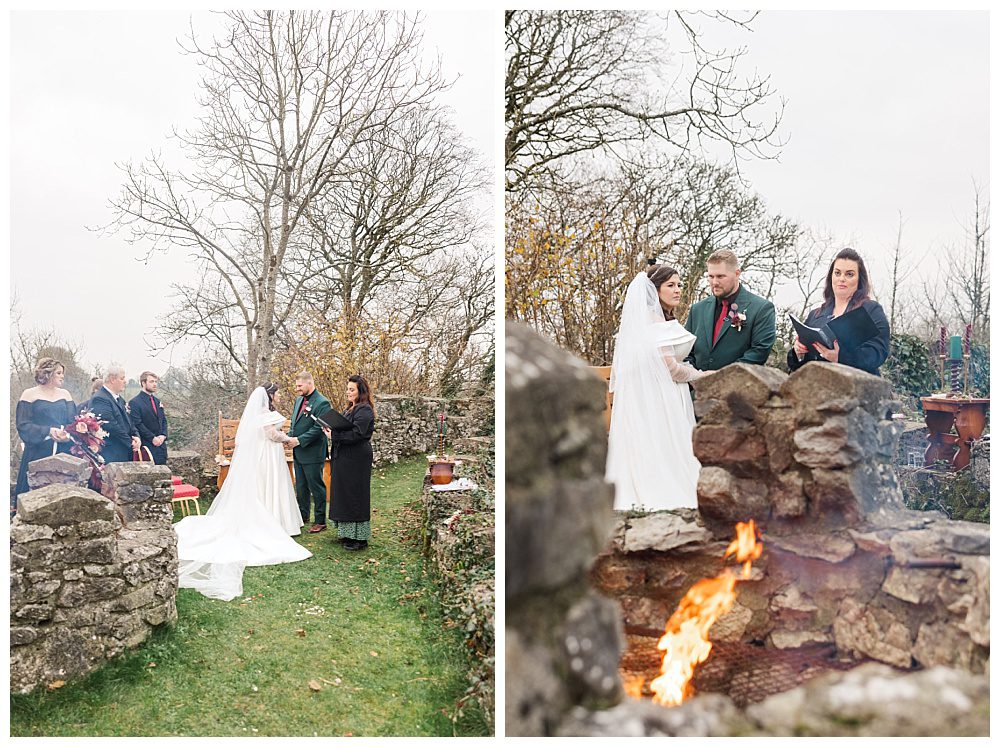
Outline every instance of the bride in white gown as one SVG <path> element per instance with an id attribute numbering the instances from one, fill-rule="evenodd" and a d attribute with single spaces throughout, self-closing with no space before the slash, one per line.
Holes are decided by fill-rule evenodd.
<path id="1" fill-rule="evenodd" d="M 243 570 L 247 566 L 260 566 L 299 561 L 311 557 L 311 553 L 288 535 L 300 534 L 303 525 L 286 463 L 283 444 L 291 439 L 277 428 L 286 420 L 283 415 L 273 410 L 272 396 L 278 391 L 275 385 L 267 384 L 253 391 L 242 414 L 235 438 L 235 444 L 229 472 L 221 490 L 205 516 L 187 516 L 174 525 L 178 538 L 178 587 L 195 589 L 206 596 L 218 599 L 229 600 L 241 595 Z"/>
<path id="2" fill-rule="evenodd" d="M 697 506 L 696 489 L 700 464 L 693 455 L 692 434 L 695 421 L 689 382 L 705 374 L 682 362 L 689 353 L 696 338 L 673 317 L 672 311 L 680 302 L 680 278 L 676 269 L 655 265 L 636 276 L 627 289 L 613 359 L 610 388 L 614 395 L 610 428 L 606 478 L 616 486 L 614 506 L 616 510 L 635 509 L 649 511 Z"/>

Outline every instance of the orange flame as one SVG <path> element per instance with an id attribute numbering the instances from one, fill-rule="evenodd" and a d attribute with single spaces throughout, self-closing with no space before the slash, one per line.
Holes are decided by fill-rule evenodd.
<path id="1" fill-rule="evenodd" d="M 738 577 L 727 567 L 718 577 L 698 581 L 687 593 L 667 623 L 665 631 L 658 644 L 658 649 L 664 652 L 660 675 L 649 683 L 656 703 L 668 706 L 678 705 L 692 694 L 690 683 L 697 665 L 707 660 L 713 645 L 708 639 L 709 630 L 718 618 L 730 610 L 736 597 L 735 587 Z M 750 576 L 752 561 L 761 557 L 763 545 L 757 541 L 758 535 L 754 521 L 736 524 L 736 537 L 724 553 L 724 559 L 734 554 L 737 562 L 743 563 L 742 579 Z"/>

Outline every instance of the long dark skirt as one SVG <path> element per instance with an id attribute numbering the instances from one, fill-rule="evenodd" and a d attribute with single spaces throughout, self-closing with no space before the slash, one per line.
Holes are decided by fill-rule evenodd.
<path id="1" fill-rule="evenodd" d="M 371 521 L 371 479 L 373 456 L 371 445 L 368 440 L 352 444 L 344 444 L 336 443 L 331 468 L 331 501 L 329 515 L 330 521 L 359 523 Z"/>

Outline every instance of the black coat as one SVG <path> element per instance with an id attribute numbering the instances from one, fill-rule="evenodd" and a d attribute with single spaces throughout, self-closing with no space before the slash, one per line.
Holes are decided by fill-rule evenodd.
<path id="1" fill-rule="evenodd" d="M 129 401 L 131 421 L 139 433 L 142 445 L 149 449 L 155 464 L 162 465 L 166 464 L 167 456 L 167 448 L 166 441 L 159 446 L 155 446 L 151 443 L 153 438 L 160 435 L 168 436 L 167 419 L 160 400 L 144 391 L 142 391 Z M 156 405 L 154 410 L 153 404 L 154 400 Z"/>
<path id="2" fill-rule="evenodd" d="M 374 413 L 370 405 L 362 404 L 342 414 L 355 425 L 351 431 L 331 431 L 331 499 L 329 519 L 333 521 L 363 523 L 371 520 L 370 492 L 373 455 L 370 442 L 374 429 Z"/>
<path id="3" fill-rule="evenodd" d="M 869 299 L 862 303 L 878 329 L 879 334 L 854 350 L 840 349 L 838 363 L 860 369 L 877 376 L 880 375 L 879 368 L 888 357 L 890 342 L 890 327 L 885 313 L 879 302 Z M 832 320 L 833 304 L 825 304 L 824 306 L 814 309 L 806 316 L 805 325 L 813 327 L 820 327 Z M 790 372 L 796 370 L 807 362 L 824 360 L 810 349 L 800 362 L 792 348 L 786 356 Z"/>
<path id="4" fill-rule="evenodd" d="M 19 495 L 28 491 L 27 469 L 30 462 L 53 455 L 53 445 L 58 453 L 68 453 L 73 443 L 68 442 L 55 442 L 48 440 L 50 427 L 67 427 L 72 423 L 76 415 L 76 407 L 72 400 L 49 401 L 45 400 L 36 400 L 31 402 L 19 401 L 16 407 L 16 428 L 19 436 L 24 444 L 24 450 L 17 479 L 15 494 Z"/>
<path id="5" fill-rule="evenodd" d="M 107 463 L 132 461 L 132 451 L 131 437 L 139 435 L 126 410 L 124 401 L 119 397 L 113 397 L 106 388 L 100 388 L 91 399 L 91 411 L 100 419 L 106 421 L 101 427 L 109 434 L 104 441 L 100 453 Z"/>

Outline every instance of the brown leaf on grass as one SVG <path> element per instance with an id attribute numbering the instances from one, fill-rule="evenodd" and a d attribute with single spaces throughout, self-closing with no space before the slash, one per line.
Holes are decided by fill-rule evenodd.
<path id="1" fill-rule="evenodd" d="M 298 637 L 305 637 L 306 635 L 306 630 L 304 629 L 296 629 L 295 632 Z"/>
<path id="2" fill-rule="evenodd" d="M 67 683 L 63 680 L 56 680 L 48 684 L 47 689 L 51 691 L 62 687 Z"/>
<path id="3" fill-rule="evenodd" d="M 376 659 L 379 655 L 377 651 L 372 650 L 372 651 L 369 652 L 372 657 L 376 657 Z"/>
<path id="4" fill-rule="evenodd" d="M 157 666 L 155 662 L 149 662 L 148 667 L 150 668 L 154 668 Z"/>
<path id="5" fill-rule="evenodd" d="M 308 680 L 308 686 L 311 691 L 317 692 L 322 690 L 322 686 L 318 680 L 314 679 Z"/>

